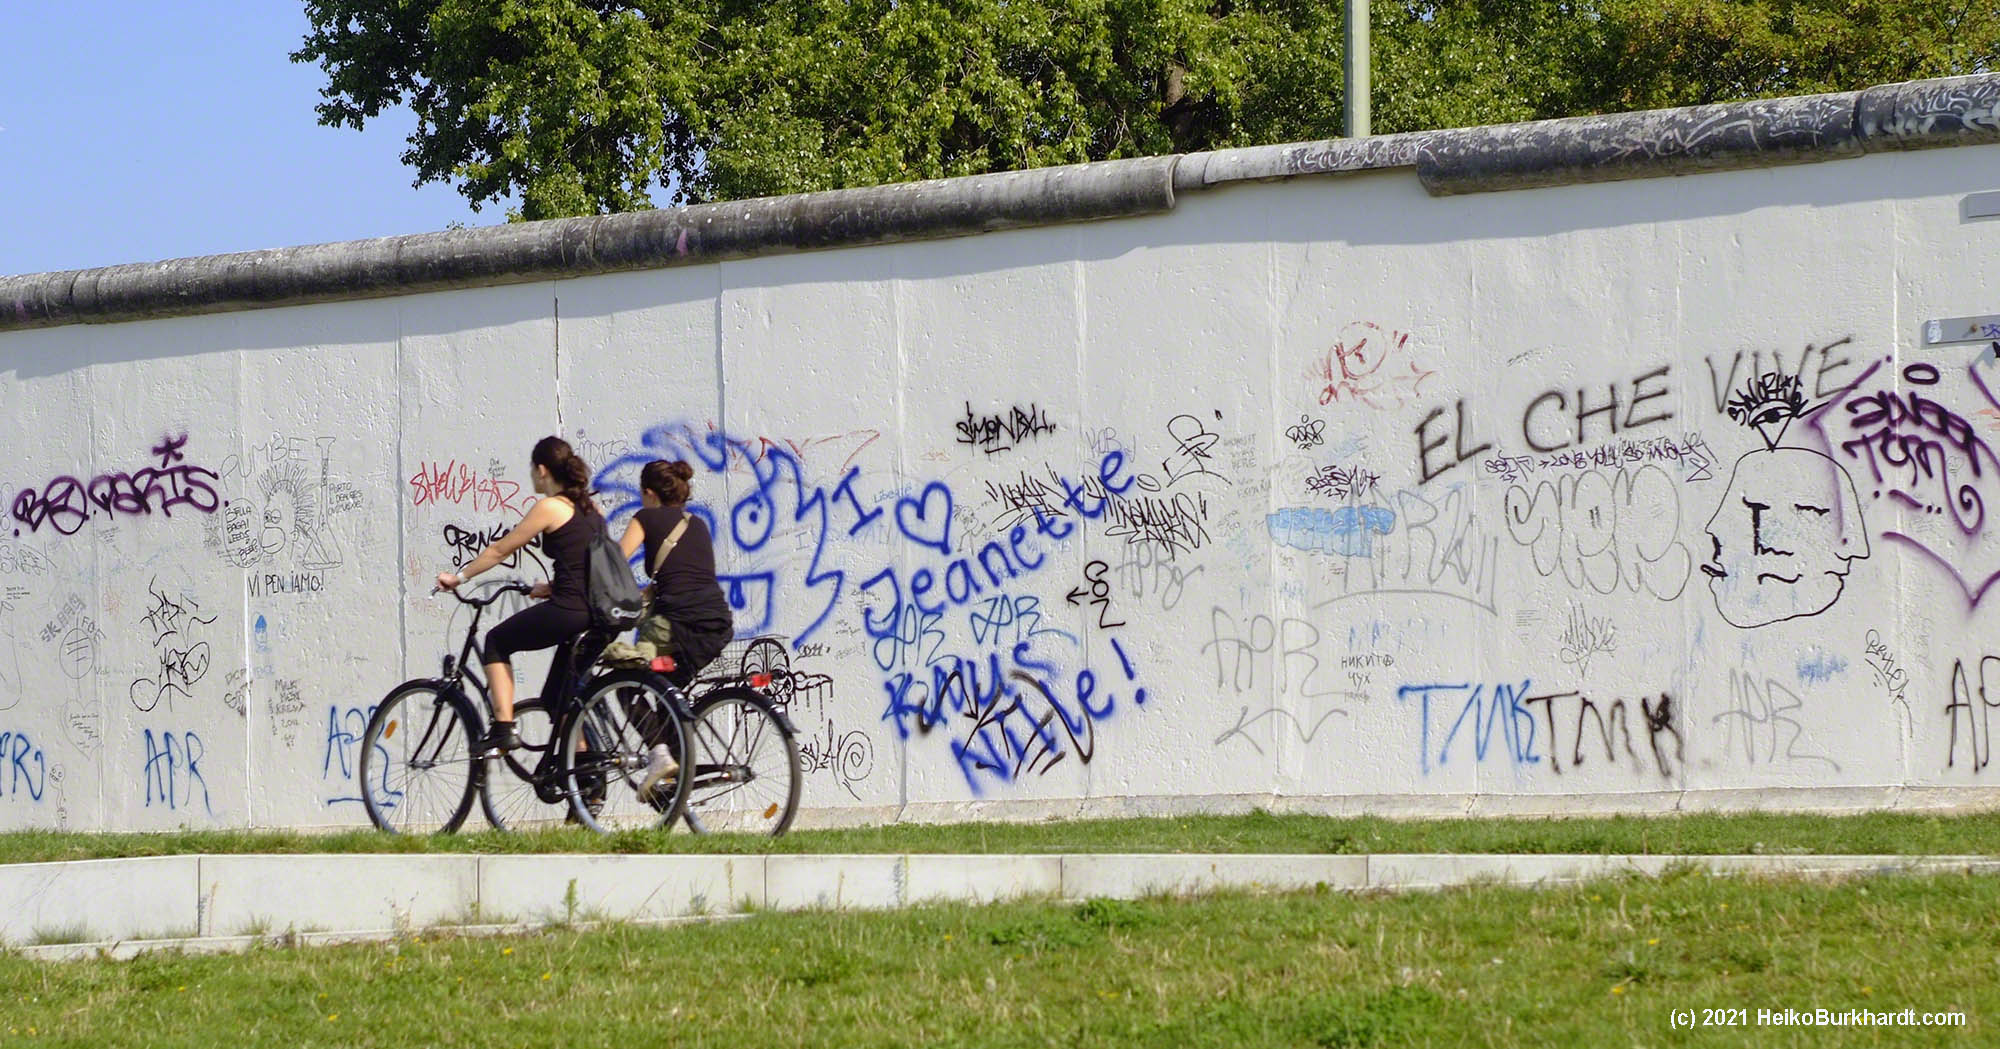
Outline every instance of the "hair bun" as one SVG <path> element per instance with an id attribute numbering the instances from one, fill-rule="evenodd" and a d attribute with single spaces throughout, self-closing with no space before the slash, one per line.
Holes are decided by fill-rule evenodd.
<path id="1" fill-rule="evenodd" d="M 690 464 L 684 461 L 674 461 L 668 465 L 668 473 L 684 481 L 693 479 L 694 472 Z"/>

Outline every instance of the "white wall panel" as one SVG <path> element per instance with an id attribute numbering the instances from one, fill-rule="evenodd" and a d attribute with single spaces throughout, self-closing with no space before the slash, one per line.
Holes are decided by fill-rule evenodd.
<path id="1" fill-rule="evenodd" d="M 687 459 L 738 622 L 738 639 L 711 673 L 775 668 L 803 735 L 808 821 L 1290 804 L 1410 811 L 1480 805 L 1546 811 L 1893 798 L 1897 788 L 1982 787 L 1996 776 L 1990 722 L 2000 699 L 1992 513 L 2000 513 L 2000 373 L 1990 341 L 1926 347 L 1925 320 L 1999 313 L 2000 222 L 1962 219 L 1963 195 L 1990 189 L 2000 147 L 1972 147 L 1776 169 L 1432 199 L 1402 171 L 1191 192 L 1155 217 L 379 300 L 0 335 L 0 401 L 17 447 L 0 479 L 0 826 L 356 825 L 358 734 L 372 704 L 404 677 L 431 674 L 465 617 L 429 581 L 517 521 L 530 503 L 528 449 L 548 432 L 573 440 L 621 528 L 646 460 Z M 539 688 L 544 661 L 523 659 L 524 696 Z M 543 574 L 532 552 L 506 574 Z"/>

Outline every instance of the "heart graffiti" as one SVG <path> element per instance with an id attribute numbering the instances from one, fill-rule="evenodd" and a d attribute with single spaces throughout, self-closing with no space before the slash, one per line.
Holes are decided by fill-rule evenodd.
<path id="1" fill-rule="evenodd" d="M 915 542 L 934 548 L 948 556 L 952 553 L 950 534 L 953 505 L 952 492 L 943 482 L 931 481 L 917 497 L 906 496 L 899 499 L 896 508 L 896 521 L 904 535 Z M 934 505 L 934 499 L 942 502 L 940 506 Z"/>

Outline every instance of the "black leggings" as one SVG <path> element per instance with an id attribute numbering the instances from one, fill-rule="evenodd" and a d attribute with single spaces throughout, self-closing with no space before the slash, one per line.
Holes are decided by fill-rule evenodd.
<path id="1" fill-rule="evenodd" d="M 571 642 L 591 627 L 588 611 L 563 608 L 550 601 L 543 601 L 514 614 L 489 630 L 482 645 L 482 662 L 487 663 L 510 663 L 515 653 L 561 646 L 553 657 L 542 695 L 551 698 L 572 655 Z"/>

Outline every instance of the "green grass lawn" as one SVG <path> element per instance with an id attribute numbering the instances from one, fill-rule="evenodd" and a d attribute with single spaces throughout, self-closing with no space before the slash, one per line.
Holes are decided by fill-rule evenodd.
<path id="1" fill-rule="evenodd" d="M 149 955 L 127 962 L 41 963 L 0 955 L 0 1040 L 10 1045 L 255 1047 L 268 1045 L 1165 1046 L 1923 1045 L 1992 1044 L 2000 1028 L 2000 879 L 1959 875 L 1874 877 L 1828 882 L 1674 874 L 1658 879 L 1627 877 L 1550 890 L 1495 886 L 1401 895 L 1335 893 L 928 907 L 885 913 L 762 913 L 740 920 L 668 928 L 616 927 L 495 939 L 413 937 L 392 945 L 257 950 L 238 956 Z M 1672 1010 L 1742 1009 L 1964 1011 L 1970 1023 L 1959 1029 L 1672 1028 Z"/>
<path id="2" fill-rule="evenodd" d="M 2000 855 L 2000 813 L 1961 815 L 1894 813 L 1830 816 L 1775 813 L 1550 819 L 1466 819 L 1413 821 L 1259 813 L 1245 815 L 1026 823 L 900 824 L 857 829 L 796 832 L 780 839 L 654 831 L 601 837 L 581 830 L 509 835 L 489 832 L 408 839 L 363 830 L 326 835 L 283 832 L 198 831 L 158 834 L 94 834 L 29 831 L 0 834 L 0 863 L 199 853 L 408 852 L 536 853 L 571 852 L 663 853 L 883 853 L 1250 852 L 1295 853 L 1390 853 L 1399 852 L 1693 854 L 1763 853 L 1962 854 Z"/>

